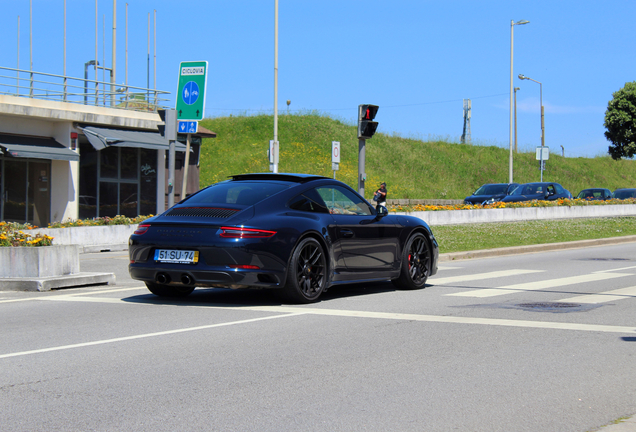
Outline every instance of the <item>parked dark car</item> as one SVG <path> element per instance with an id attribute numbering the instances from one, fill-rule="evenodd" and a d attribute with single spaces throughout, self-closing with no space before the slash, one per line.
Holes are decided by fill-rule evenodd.
<path id="1" fill-rule="evenodd" d="M 584 189 L 580 191 L 576 198 L 580 199 L 595 200 L 608 200 L 614 197 L 612 193 L 609 189 L 601 188 L 587 188 L 589 189 Z"/>
<path id="2" fill-rule="evenodd" d="M 314 302 L 331 286 L 353 282 L 390 280 L 398 287 L 408 289 L 424 288 L 427 278 L 437 272 L 438 244 L 428 225 L 418 217 L 390 215 L 382 205 L 378 210 L 346 184 L 330 178 L 303 174 L 277 174 L 266 173 L 234 175 L 231 179 L 208 187 L 188 197 L 163 213 L 143 222 L 129 239 L 129 271 L 132 278 L 143 281 L 151 292 L 159 296 L 174 297 L 187 296 L 197 287 L 252 288 L 276 288 L 287 300 L 303 303 Z"/>
<path id="3" fill-rule="evenodd" d="M 538 182 L 532 183 L 520 184 L 512 193 L 501 200 L 503 202 L 518 202 L 534 200 L 545 200 L 568 199 L 572 199 L 572 194 L 558 183 L 546 182 Z"/>
<path id="4" fill-rule="evenodd" d="M 465 198 L 464 200 L 464 204 L 479 205 L 499 201 L 515 189 L 520 184 L 516 183 L 500 183 L 496 184 L 485 184 L 478 188 L 472 195 Z"/>
<path id="5" fill-rule="evenodd" d="M 614 192 L 614 198 L 617 199 L 621 199 L 636 198 L 636 189 L 634 188 L 619 188 L 621 189 L 616 189 Z"/>

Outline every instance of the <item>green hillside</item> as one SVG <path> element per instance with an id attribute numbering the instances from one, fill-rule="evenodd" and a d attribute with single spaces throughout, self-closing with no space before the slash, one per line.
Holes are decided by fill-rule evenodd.
<path id="1" fill-rule="evenodd" d="M 484 183 L 507 182 L 509 150 L 502 147 L 461 144 L 442 141 L 422 141 L 377 133 L 366 145 L 367 196 L 371 196 L 374 189 L 384 180 L 388 186 L 390 198 L 433 199 L 462 199 Z M 316 114 L 299 115 L 279 115 L 280 172 L 309 173 L 332 177 L 331 162 L 331 141 L 341 142 L 341 165 L 335 177 L 357 189 L 358 153 L 357 126 Z M 206 119 L 200 124 L 217 133 L 217 138 L 203 140 L 200 163 L 200 183 L 202 187 L 225 179 L 232 174 L 269 171 L 267 157 L 268 143 L 273 135 L 273 116 L 269 115 L 235 116 Z M 554 152 L 547 163 L 544 179 L 560 183 L 574 194 L 587 187 L 604 187 L 613 190 L 620 187 L 636 187 L 636 160 L 613 161 L 609 156 L 590 158 L 565 158 Z M 522 183 L 540 180 L 540 174 L 534 151 L 514 155 L 514 181 Z M 551 149 L 558 148 L 558 143 L 553 143 Z"/>

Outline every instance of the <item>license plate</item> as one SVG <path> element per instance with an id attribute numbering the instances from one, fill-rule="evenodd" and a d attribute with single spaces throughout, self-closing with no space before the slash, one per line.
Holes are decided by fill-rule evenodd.
<path id="1" fill-rule="evenodd" d="M 199 258 L 199 251 L 177 250 L 169 250 L 159 249 L 155 251 L 154 259 L 156 262 L 169 263 L 194 264 L 198 262 Z"/>

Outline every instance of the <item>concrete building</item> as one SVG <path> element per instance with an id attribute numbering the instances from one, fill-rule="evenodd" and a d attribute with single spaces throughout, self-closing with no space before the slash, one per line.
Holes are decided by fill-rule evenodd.
<path id="1" fill-rule="evenodd" d="M 151 110 L 148 103 L 143 110 L 134 110 L 135 106 L 107 104 L 87 104 L 85 93 L 83 103 L 54 100 L 4 94 L 0 99 L 0 220 L 28 223 L 41 227 L 56 221 L 120 215 L 131 216 L 157 214 L 166 209 L 167 193 L 168 141 L 157 132 L 157 125 L 162 123 L 154 106 Z M 199 133 L 192 136 L 189 161 L 186 195 L 199 190 L 198 175 L 198 159 L 202 137 L 216 137 L 213 132 L 200 129 Z M 186 145 L 177 142 L 176 155 L 175 203 L 180 200 Z"/>

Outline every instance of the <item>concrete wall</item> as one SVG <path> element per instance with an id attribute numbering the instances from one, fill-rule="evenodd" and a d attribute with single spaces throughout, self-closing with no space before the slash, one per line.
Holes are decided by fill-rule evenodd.
<path id="1" fill-rule="evenodd" d="M 405 213 L 396 213 L 419 217 L 432 226 L 477 223 L 489 223 L 557 219 L 592 218 L 605 217 L 636 216 L 636 205 L 594 205 L 590 206 L 573 206 L 517 208 L 440 211 L 429 211 Z"/>
<path id="2" fill-rule="evenodd" d="M 136 230 L 138 225 L 114 225 L 59 228 L 41 228 L 28 231 L 28 233 L 34 236 L 38 233 L 54 237 L 53 245 L 77 245 L 81 246 L 83 252 L 98 252 L 104 250 L 122 250 L 127 249 L 129 237 Z"/>
<path id="3" fill-rule="evenodd" d="M 133 111 L 102 106 L 86 105 L 65 102 L 53 101 L 6 95 L 0 95 L 0 117 L 4 115 L 19 117 L 30 124 L 35 119 L 42 119 L 49 122 L 65 121 L 69 123 L 75 122 L 127 127 L 154 130 L 160 122 L 159 116 L 155 113 Z M 16 131 L 10 133 L 21 133 Z M 44 136 L 53 136 L 49 134 Z"/>

